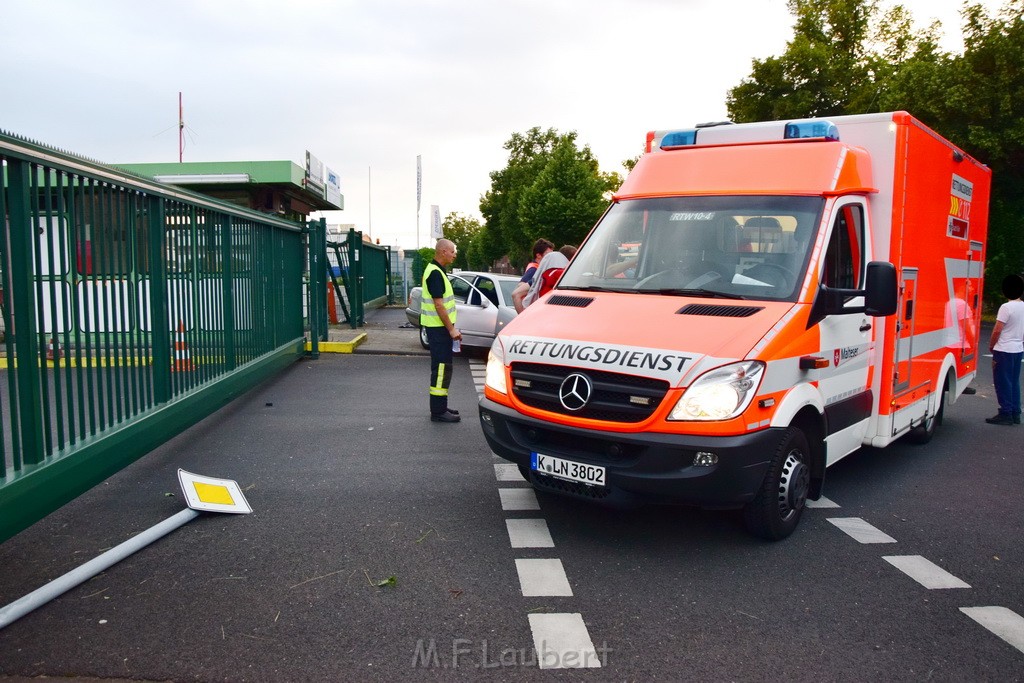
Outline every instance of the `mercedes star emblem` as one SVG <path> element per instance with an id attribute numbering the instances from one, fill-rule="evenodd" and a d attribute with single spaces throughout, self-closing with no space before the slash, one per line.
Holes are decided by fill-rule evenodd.
<path id="1" fill-rule="evenodd" d="M 573 411 L 577 411 L 583 409 L 587 404 L 592 396 L 593 388 L 591 381 L 587 376 L 578 373 L 574 373 L 567 376 L 560 385 L 559 392 L 559 399 L 561 404 L 566 410 Z"/>

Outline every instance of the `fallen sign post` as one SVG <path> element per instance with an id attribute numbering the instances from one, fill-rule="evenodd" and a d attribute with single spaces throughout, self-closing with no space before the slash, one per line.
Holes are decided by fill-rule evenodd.
<path id="1" fill-rule="evenodd" d="M 178 477 L 188 508 L 142 532 L 97 557 L 0 609 L 0 630 L 21 617 L 100 573 L 120 561 L 199 516 L 201 511 L 240 514 L 253 512 L 237 483 L 231 480 L 211 478 L 193 474 L 179 468 Z"/>

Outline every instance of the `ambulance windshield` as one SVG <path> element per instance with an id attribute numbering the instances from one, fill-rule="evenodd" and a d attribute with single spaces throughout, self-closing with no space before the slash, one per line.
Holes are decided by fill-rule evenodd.
<path id="1" fill-rule="evenodd" d="M 824 202 L 821 197 L 739 196 L 673 197 L 624 200 L 613 205 L 592 232 L 562 277 L 557 289 L 605 290 L 752 299 L 794 300 L 803 277 Z"/>

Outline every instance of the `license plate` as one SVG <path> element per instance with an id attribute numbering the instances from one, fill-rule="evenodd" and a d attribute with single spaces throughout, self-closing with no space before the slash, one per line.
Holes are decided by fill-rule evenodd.
<path id="1" fill-rule="evenodd" d="M 589 465 L 537 453 L 531 453 L 531 470 L 564 480 L 572 481 L 594 486 L 605 486 L 605 467 Z"/>

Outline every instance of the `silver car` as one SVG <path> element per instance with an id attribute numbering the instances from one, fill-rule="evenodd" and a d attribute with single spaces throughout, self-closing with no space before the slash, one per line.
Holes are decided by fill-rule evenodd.
<path id="1" fill-rule="evenodd" d="M 463 334 L 462 345 L 473 349 L 489 349 L 496 335 L 516 314 L 511 295 L 519 281 L 519 276 L 465 271 L 450 275 L 457 311 L 456 326 Z M 428 348 L 425 328 L 420 327 L 421 287 L 416 287 L 411 290 L 406 314 L 409 322 L 419 328 L 420 342 L 424 348 Z"/>

